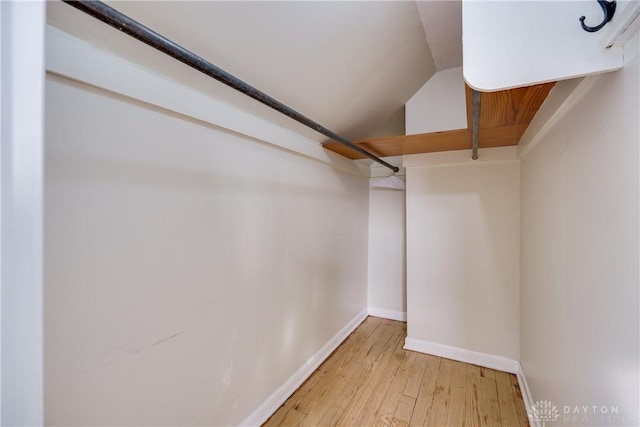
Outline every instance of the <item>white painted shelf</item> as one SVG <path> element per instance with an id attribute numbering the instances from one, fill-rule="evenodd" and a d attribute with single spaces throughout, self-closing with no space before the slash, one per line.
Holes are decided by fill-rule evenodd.
<path id="1" fill-rule="evenodd" d="M 592 26 L 599 24 L 603 18 L 603 11 L 595 0 L 585 1 L 481 1 L 463 0 L 463 72 L 468 85 L 480 91 L 496 91 L 612 71 L 622 68 L 624 57 L 623 47 L 617 44 L 606 49 L 602 41 L 615 25 L 621 25 L 630 10 L 637 7 L 638 1 L 618 1 L 617 10 L 612 21 L 599 32 L 589 33 L 580 28 L 579 16 L 586 16 L 585 24 Z"/>

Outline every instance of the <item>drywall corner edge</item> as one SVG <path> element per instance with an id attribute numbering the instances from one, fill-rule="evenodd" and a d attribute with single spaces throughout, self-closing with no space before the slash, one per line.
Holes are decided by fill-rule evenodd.
<path id="1" fill-rule="evenodd" d="M 368 316 L 368 310 L 366 309 L 357 315 L 350 321 L 332 338 L 287 380 L 281 387 L 276 390 L 255 410 L 238 425 L 242 426 L 257 426 L 261 425 L 269 419 L 275 412 L 307 379 L 332 353 Z"/>
<path id="2" fill-rule="evenodd" d="M 500 356 L 483 353 L 433 342 L 420 340 L 407 337 L 405 341 L 404 349 L 423 353 L 472 364 L 517 375 L 521 368 L 518 361 Z"/>
<path id="3" fill-rule="evenodd" d="M 536 419 L 532 419 L 531 415 L 532 413 L 532 409 L 534 406 L 534 402 L 527 382 L 525 374 L 522 367 L 518 361 L 518 371 L 516 374 L 527 414 L 531 427 L 541 427 L 540 422 Z"/>
<path id="4" fill-rule="evenodd" d="M 557 82 L 541 106 L 518 143 L 517 148 L 518 156 L 521 160 L 534 148 L 547 133 L 575 103 L 582 93 L 589 89 L 598 76 L 591 76 L 589 77 L 581 78 Z"/>
<path id="5" fill-rule="evenodd" d="M 2 41 L 0 56 L 1 69 L 0 126 L 0 243 L 2 255 L 0 262 L 0 324 L 1 334 L 0 399 L 1 425 L 44 425 L 44 368 L 43 333 L 44 255 L 43 251 L 44 185 L 44 28 L 46 16 L 46 2 L 0 2 L 0 37 Z"/>

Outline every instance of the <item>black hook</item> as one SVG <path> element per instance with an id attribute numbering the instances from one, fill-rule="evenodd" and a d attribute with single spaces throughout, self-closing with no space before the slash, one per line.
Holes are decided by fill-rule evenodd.
<path id="1" fill-rule="evenodd" d="M 584 24 L 585 16 L 579 18 L 582 27 L 585 31 L 590 32 L 596 32 L 598 31 L 613 18 L 616 8 L 616 1 L 597 0 L 598 4 L 600 5 L 603 10 L 605 16 L 603 21 L 599 25 L 592 27 L 588 26 Z"/>

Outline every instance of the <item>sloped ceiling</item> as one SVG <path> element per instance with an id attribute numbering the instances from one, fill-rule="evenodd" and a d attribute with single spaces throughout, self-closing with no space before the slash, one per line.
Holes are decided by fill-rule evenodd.
<path id="1" fill-rule="evenodd" d="M 404 103 L 435 73 L 435 66 L 415 3 L 410 1 L 319 2 L 285 2 L 155 1 L 151 2 L 109 1 L 110 5 L 322 124 L 351 139 L 360 139 L 404 134 Z M 210 79 L 60 2 L 48 2 L 47 22 L 69 33 L 207 93 L 281 123 L 288 120 Z M 326 139 L 310 131 L 315 139 L 322 142 Z"/>
<path id="2" fill-rule="evenodd" d="M 416 1 L 418 9 L 424 28 L 428 43 L 431 48 L 432 55 L 434 59 L 437 71 L 463 66 L 462 65 L 463 54 L 462 49 L 462 0 L 450 0 L 446 1 Z"/>

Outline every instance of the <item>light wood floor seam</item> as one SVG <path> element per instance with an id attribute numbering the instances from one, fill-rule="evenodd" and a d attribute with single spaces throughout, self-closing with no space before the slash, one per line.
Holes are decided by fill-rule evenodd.
<path id="1" fill-rule="evenodd" d="M 381 427 L 420 426 L 529 426 L 522 397 L 516 375 L 403 349 L 403 344 L 406 337 L 406 323 L 373 317 L 368 317 L 332 354 L 272 416 L 263 426 L 269 427 L 286 426 L 377 426 Z"/>

